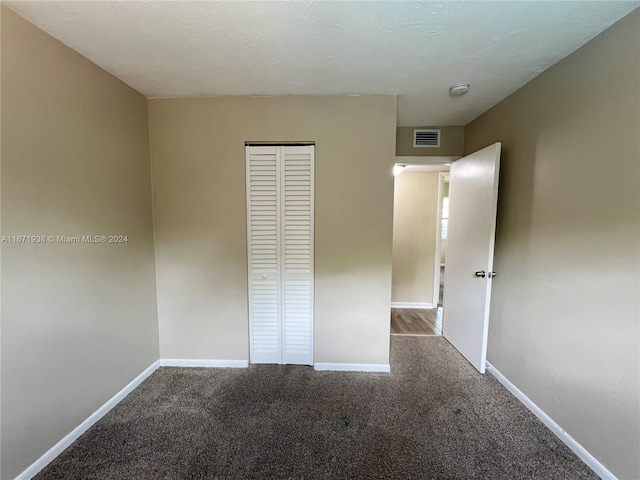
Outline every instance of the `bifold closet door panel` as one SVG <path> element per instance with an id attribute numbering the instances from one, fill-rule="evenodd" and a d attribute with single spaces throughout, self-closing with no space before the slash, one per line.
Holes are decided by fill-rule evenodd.
<path id="1" fill-rule="evenodd" d="M 286 146 L 281 148 L 283 165 L 281 180 L 283 198 L 282 207 L 282 220 L 283 296 L 284 300 L 283 311 L 283 333 L 284 363 L 313 365 L 313 315 L 314 235 L 314 146 Z"/>
<path id="2" fill-rule="evenodd" d="M 251 363 L 281 363 L 282 358 L 281 313 L 281 284 L 279 231 L 280 219 L 280 170 L 279 147 L 248 147 L 246 151 L 247 195 L 249 294 L 250 354 Z"/>

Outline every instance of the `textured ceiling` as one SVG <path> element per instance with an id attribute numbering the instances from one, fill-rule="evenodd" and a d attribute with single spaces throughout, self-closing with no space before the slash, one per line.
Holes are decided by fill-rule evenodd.
<path id="1" fill-rule="evenodd" d="M 639 2 L 608 1 L 410 2 L 233 2 L 48 1 L 4 2 L 13 10 L 149 97 L 185 97 L 231 95 L 328 95 L 398 93 L 398 126 L 438 125 L 464 125 L 638 6 Z M 463 81 L 471 83 L 471 91 L 461 98 L 448 97 L 448 86 Z"/>

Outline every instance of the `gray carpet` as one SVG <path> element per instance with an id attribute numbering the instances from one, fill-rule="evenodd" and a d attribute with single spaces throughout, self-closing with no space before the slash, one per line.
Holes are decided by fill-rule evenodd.
<path id="1" fill-rule="evenodd" d="M 310 367 L 286 366 L 253 366 L 248 369 L 206 369 L 160 368 L 35 478 L 39 479 L 357 479 L 362 478 L 411 479 L 597 479 L 596 475 L 490 375 L 479 375 L 442 337 L 393 337 L 392 344 L 391 374 L 315 372 Z"/>

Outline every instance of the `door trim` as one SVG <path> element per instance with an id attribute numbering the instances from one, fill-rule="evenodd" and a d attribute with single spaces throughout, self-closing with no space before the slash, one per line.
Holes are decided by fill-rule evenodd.
<path id="1" fill-rule="evenodd" d="M 315 142 L 245 142 L 245 182 L 247 243 L 246 247 L 248 286 L 247 298 L 249 363 L 258 363 L 313 365 L 315 350 Z M 266 230 L 265 223 L 274 220 L 259 218 L 253 225 L 252 214 L 252 201 L 267 202 L 267 205 L 256 204 L 258 211 L 272 208 L 271 199 L 252 200 L 254 193 L 258 196 L 264 196 L 268 186 L 268 197 L 275 195 L 275 211 L 266 216 L 275 217 L 274 237 L 262 240 L 257 251 L 266 249 L 260 246 L 268 242 L 268 250 L 275 249 L 275 254 L 266 253 L 268 265 L 275 257 L 275 266 L 261 272 L 259 262 L 257 271 L 253 261 L 254 247 L 252 231 Z M 268 331 L 262 329 L 256 334 L 254 319 L 254 295 L 264 302 L 264 292 L 253 292 L 255 275 L 262 276 L 261 282 L 270 283 L 257 289 L 268 289 L 267 297 L 272 297 L 274 287 L 277 292 L 275 299 L 267 298 L 270 303 L 264 311 L 269 317 Z M 255 191 L 252 185 L 252 155 L 275 155 L 275 187 L 271 187 L 270 180 L 264 183 L 263 165 L 256 164 L 257 180 Z M 256 335 L 270 343 L 268 353 L 255 353 Z M 299 161 L 303 160 L 295 155 L 308 155 L 309 169 L 302 173 Z M 308 248 L 307 263 L 299 251 Z M 309 303 L 308 322 L 305 318 L 307 298 Z M 302 197 L 308 193 L 309 198 L 307 207 Z M 308 330 L 308 350 L 304 351 L 307 345 L 305 335 Z M 304 177 L 309 175 L 308 191 Z M 308 239 L 308 247 L 304 247 L 304 241 Z M 304 231 L 308 223 L 308 234 Z M 289 319 L 296 324 L 290 326 Z"/>
<path id="2" fill-rule="evenodd" d="M 281 146 L 315 146 L 315 142 L 309 141 L 245 141 L 245 147 L 256 146 L 276 146 L 274 147 Z"/>
<path id="3" fill-rule="evenodd" d="M 437 307 L 438 303 L 441 277 L 440 273 L 441 267 L 441 233 L 442 211 L 444 192 L 444 178 L 450 175 L 450 172 L 439 172 L 438 187 L 436 229 L 435 247 L 433 291 L 432 304 Z"/>

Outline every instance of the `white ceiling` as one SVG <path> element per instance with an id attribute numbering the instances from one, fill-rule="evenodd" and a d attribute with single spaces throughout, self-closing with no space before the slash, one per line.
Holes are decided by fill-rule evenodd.
<path id="1" fill-rule="evenodd" d="M 497 1 L 357 2 L 349 1 L 285 2 L 53 1 L 7 1 L 10 8 L 148 97 L 186 97 L 232 95 L 330 95 L 398 93 L 398 126 L 464 125 L 640 5 L 640 1 Z M 448 86 L 463 81 L 471 83 L 471 91 L 461 98 L 448 97 Z"/>

